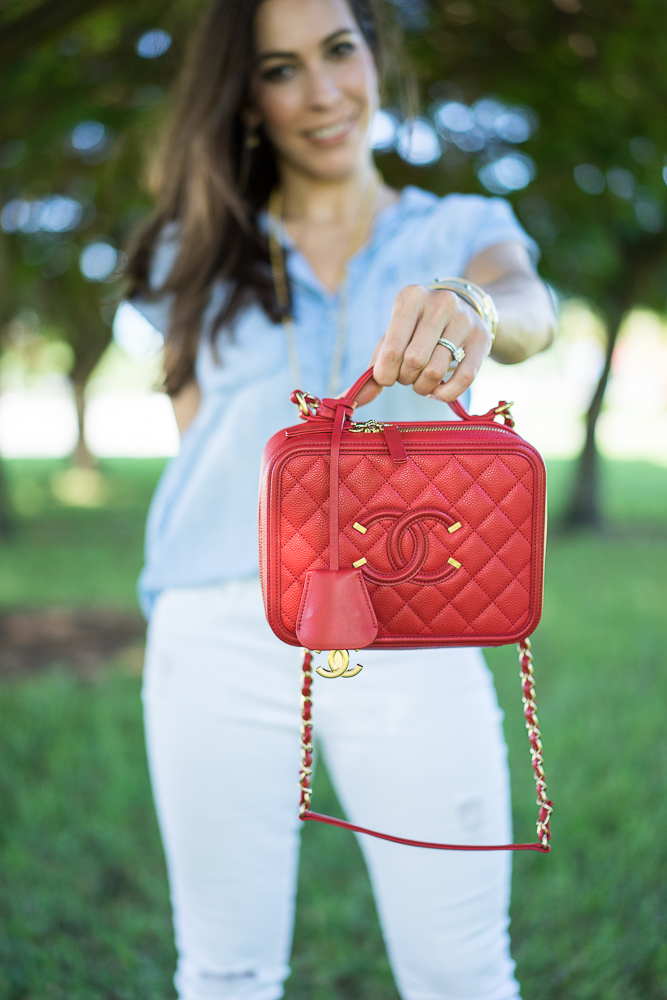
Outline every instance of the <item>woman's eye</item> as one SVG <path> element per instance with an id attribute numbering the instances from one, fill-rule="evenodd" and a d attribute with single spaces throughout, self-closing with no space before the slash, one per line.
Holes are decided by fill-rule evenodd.
<path id="1" fill-rule="evenodd" d="M 340 59 L 345 58 L 353 53 L 356 47 L 352 42 L 344 41 L 336 44 L 331 48 L 329 53 L 333 58 Z"/>
<path id="2" fill-rule="evenodd" d="M 291 79 L 294 74 L 294 67 L 289 64 L 278 64 L 268 68 L 262 72 L 262 79 L 269 82 L 279 83 Z"/>

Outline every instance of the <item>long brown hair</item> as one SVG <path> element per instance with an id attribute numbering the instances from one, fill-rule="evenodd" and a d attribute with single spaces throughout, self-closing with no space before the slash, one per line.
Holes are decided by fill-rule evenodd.
<path id="1" fill-rule="evenodd" d="M 248 149 L 241 113 L 247 102 L 254 57 L 254 15 L 262 0 L 213 0 L 190 47 L 180 84 L 176 109 L 164 143 L 156 175 L 157 210 L 135 237 L 128 253 L 129 296 L 138 295 L 151 299 L 170 293 L 173 302 L 165 354 L 167 392 L 174 395 L 193 377 L 203 312 L 209 300 L 213 283 L 218 279 L 227 283 L 229 291 L 212 327 L 229 326 L 240 308 L 252 301 L 258 302 L 274 323 L 281 319 L 272 284 L 267 241 L 256 220 L 279 176 L 272 148 L 260 127 L 257 148 Z M 380 6 L 383 0 L 348 0 L 349 6 L 374 57 L 381 80 L 386 81 L 388 70 L 396 74 L 397 37 Z M 171 271 L 160 289 L 149 288 L 151 258 L 167 223 L 178 224 L 177 251 Z"/>

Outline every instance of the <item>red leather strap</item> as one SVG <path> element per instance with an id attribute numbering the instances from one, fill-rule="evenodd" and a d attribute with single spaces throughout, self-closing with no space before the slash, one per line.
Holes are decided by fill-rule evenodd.
<path id="1" fill-rule="evenodd" d="M 537 717 L 530 642 L 526 637 L 518 646 L 521 675 L 524 711 L 531 749 L 532 766 L 535 774 L 537 795 L 537 803 L 540 808 L 537 823 L 538 842 L 496 845 L 465 845 L 428 842 L 398 837 L 355 825 L 344 820 L 311 811 L 313 747 L 312 694 L 312 652 L 304 649 L 303 668 L 303 683 L 301 692 L 302 714 L 302 764 L 300 776 L 301 797 L 299 814 L 302 821 L 312 820 L 409 846 L 440 850 L 473 851 L 496 851 L 500 850 L 550 852 L 550 822 L 554 804 L 546 798 L 546 780 L 543 767 L 541 736 Z"/>
<path id="2" fill-rule="evenodd" d="M 395 425 L 389 424 L 385 424 L 383 428 L 383 434 L 389 450 L 390 455 L 394 463 L 401 464 L 408 461 L 408 455 L 401 435 Z"/>
<path id="3" fill-rule="evenodd" d="M 346 403 L 342 400 L 335 410 L 334 425 L 331 442 L 330 465 L 329 514 L 330 525 L 329 536 L 329 570 L 339 570 L 339 464 L 340 446 L 344 422 L 346 418 Z"/>
<path id="4" fill-rule="evenodd" d="M 354 400 L 360 391 L 372 377 L 374 368 L 370 366 L 352 386 L 347 394 L 347 398 Z"/>
<path id="5" fill-rule="evenodd" d="M 448 405 L 449 405 L 453 412 L 463 420 L 468 420 L 471 416 L 465 409 L 458 399 L 453 401 L 449 401 Z"/>
<path id="6" fill-rule="evenodd" d="M 449 407 L 461 420 L 490 423 L 494 422 L 498 416 L 502 416 L 506 425 L 513 428 L 513 420 L 507 411 L 508 405 L 505 401 L 501 401 L 498 406 L 481 415 L 470 415 L 458 399 L 448 402 Z M 345 400 L 348 403 L 355 400 L 359 392 L 371 378 L 373 374 L 372 366 L 358 379 L 350 389 Z"/>
<path id="7" fill-rule="evenodd" d="M 363 833 L 374 837 L 409 846 L 441 850 L 466 851 L 498 851 L 502 850 L 521 851 L 536 851 L 547 854 L 550 850 L 550 846 L 544 847 L 538 843 L 497 845 L 462 845 L 426 842 L 393 836 L 358 826 L 334 817 L 308 811 L 300 817 L 302 821 L 313 820 L 353 831 L 359 833 Z"/>

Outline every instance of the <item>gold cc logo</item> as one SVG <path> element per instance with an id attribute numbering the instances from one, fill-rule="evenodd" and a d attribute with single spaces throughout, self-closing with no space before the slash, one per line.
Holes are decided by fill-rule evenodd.
<path id="1" fill-rule="evenodd" d="M 330 650 L 327 661 L 329 669 L 322 667 L 317 667 L 316 671 L 320 676 L 331 679 L 337 677 L 352 677 L 358 674 L 364 667 L 359 664 L 353 667 L 349 667 L 350 658 L 347 650 Z"/>
<path id="2" fill-rule="evenodd" d="M 355 526 L 358 530 L 365 528 L 364 535 L 375 522 L 391 522 L 384 528 L 387 532 L 386 548 L 388 560 L 393 572 L 382 573 L 372 568 L 367 560 L 356 562 L 354 566 L 363 565 L 364 576 L 371 582 L 381 585 L 393 585 L 409 581 L 424 585 L 438 583 L 461 567 L 461 563 L 451 557 L 432 573 L 422 572 L 429 551 L 428 530 L 423 524 L 430 522 L 440 523 L 450 535 L 462 527 L 461 523 L 449 514 L 434 508 L 422 508 L 408 513 L 395 510 L 378 511 L 364 518 L 364 525 Z M 407 556 L 405 551 L 407 538 L 410 545 Z"/>

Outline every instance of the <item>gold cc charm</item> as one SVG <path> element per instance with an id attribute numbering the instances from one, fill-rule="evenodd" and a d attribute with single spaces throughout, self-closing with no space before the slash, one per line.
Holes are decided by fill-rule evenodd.
<path id="1" fill-rule="evenodd" d="M 347 650 L 330 650 L 327 661 L 329 669 L 322 667 L 317 667 L 316 671 L 320 676 L 331 679 L 338 677 L 352 677 L 356 675 L 363 669 L 362 665 L 358 664 L 354 667 L 349 667 L 349 654 Z"/>

